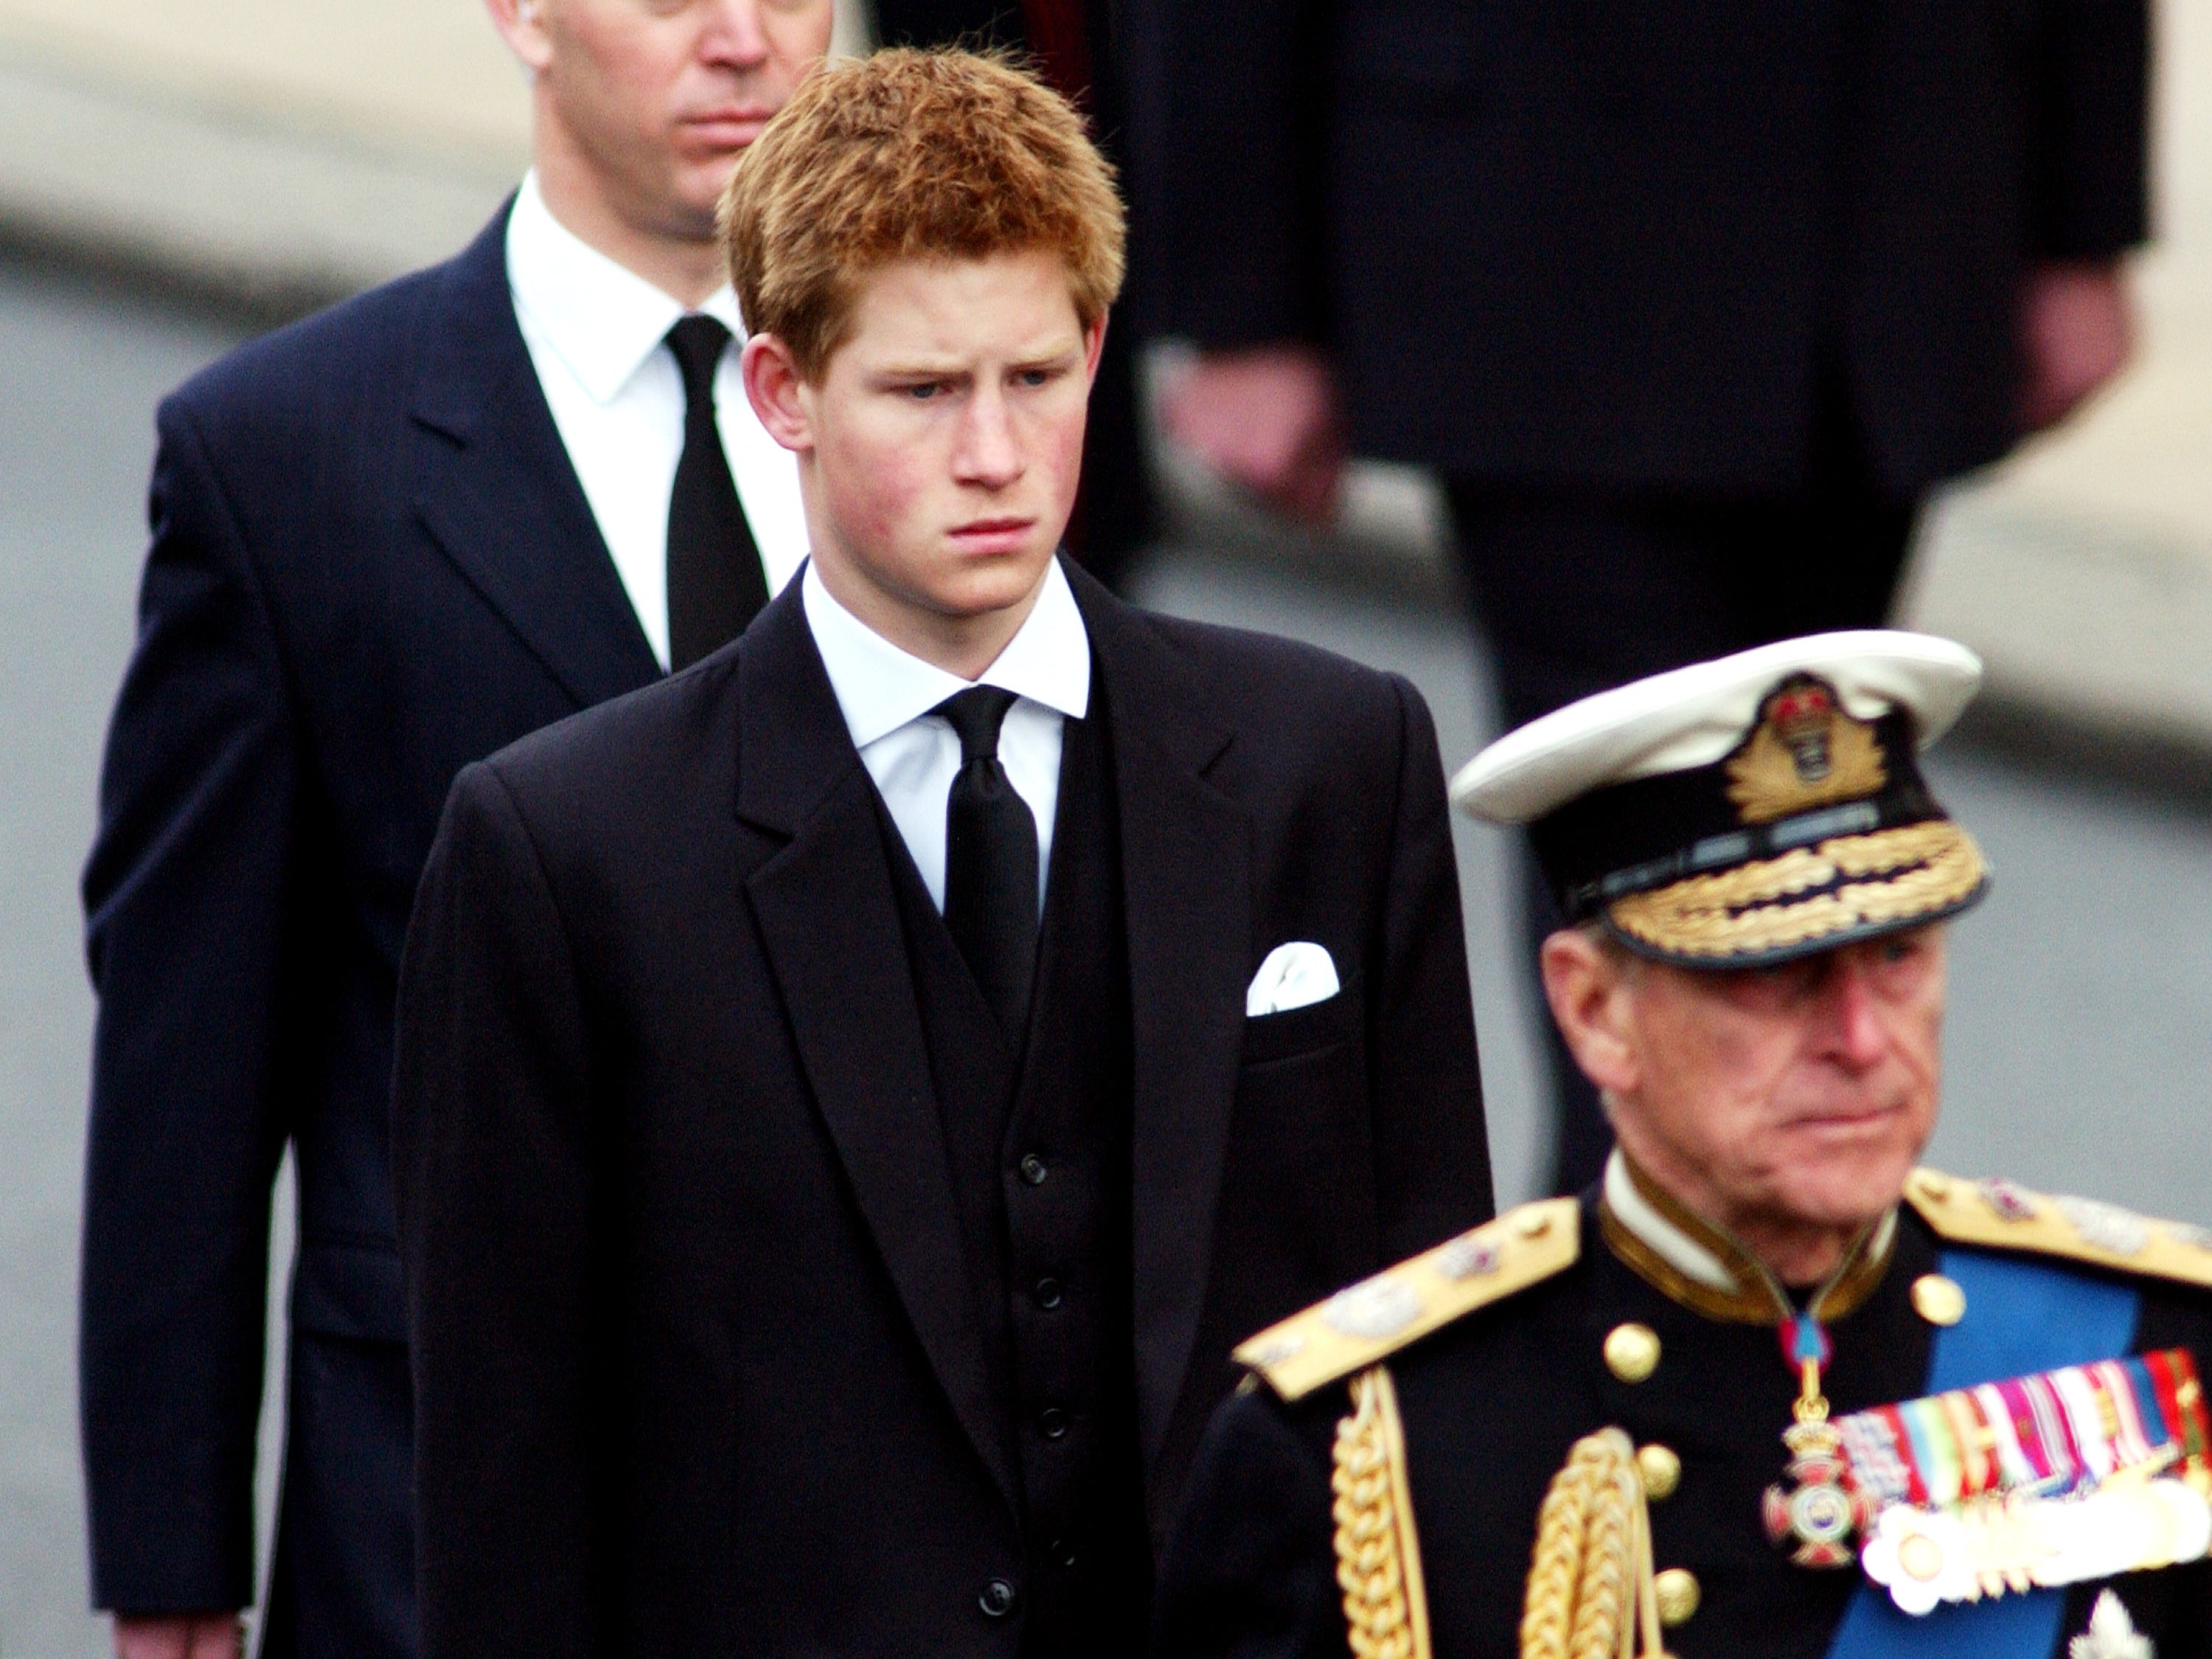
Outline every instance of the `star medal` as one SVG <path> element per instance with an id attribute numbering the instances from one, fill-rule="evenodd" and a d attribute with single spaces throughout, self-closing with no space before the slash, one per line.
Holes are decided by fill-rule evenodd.
<path id="1" fill-rule="evenodd" d="M 1872 1522 L 1875 1505 L 1853 1479 L 1838 1431 L 1828 1420 L 1828 1403 L 1821 1391 L 1820 1373 L 1832 1352 L 1828 1336 L 1817 1320 L 1806 1314 L 1781 1321 L 1778 1335 L 1801 1379 L 1801 1394 L 1794 1407 L 1795 1423 L 1781 1437 L 1790 1455 L 1783 1481 L 1766 1488 L 1762 1504 L 1765 1529 L 1773 1544 L 1790 1550 L 1793 1564 L 1811 1568 L 1847 1568 L 1855 1559 L 1853 1539 Z"/>

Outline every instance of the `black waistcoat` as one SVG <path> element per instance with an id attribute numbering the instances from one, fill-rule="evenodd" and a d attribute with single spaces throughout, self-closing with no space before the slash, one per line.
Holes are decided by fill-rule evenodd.
<path id="1" fill-rule="evenodd" d="M 979 1316 L 993 1355 L 1003 1431 L 1021 1477 L 1028 1574 L 1022 1589 L 1023 1653 L 1035 1656 L 1139 1652 L 1145 1636 L 1151 1577 L 1135 1412 L 1131 1293 L 1132 1026 L 1114 781 L 1101 688 L 1094 684 L 1088 719 L 1066 721 L 1058 803 L 1029 1031 L 1018 1055 L 1001 1033 L 886 813 L 880 814 L 893 868 Z"/>

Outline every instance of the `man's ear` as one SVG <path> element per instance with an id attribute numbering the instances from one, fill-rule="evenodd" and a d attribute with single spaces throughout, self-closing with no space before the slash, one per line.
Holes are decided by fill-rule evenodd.
<path id="1" fill-rule="evenodd" d="M 552 46 L 544 24 L 544 12 L 550 0 L 485 0 L 486 8 L 495 26 L 516 57 L 532 72 L 544 71 L 552 61 Z"/>
<path id="2" fill-rule="evenodd" d="M 1086 379 L 1094 383 L 1101 359 L 1109 322 L 1109 313 L 1102 312 L 1094 323 L 1085 331 L 1085 350 Z"/>
<path id="3" fill-rule="evenodd" d="M 1634 966 L 1623 954 L 1581 928 L 1566 928 L 1553 933 L 1543 943 L 1540 954 L 1540 978 L 1556 1023 L 1579 1067 L 1602 1092 L 1616 1095 L 1633 1092 L 1640 1082 L 1636 1044 L 1633 1040 L 1629 980 Z"/>
<path id="4" fill-rule="evenodd" d="M 805 381 L 788 345 L 773 334 L 756 334 L 748 340 L 740 362 L 747 397 L 763 426 L 779 444 L 793 452 L 805 453 L 815 447 L 809 398 L 805 397 Z"/>

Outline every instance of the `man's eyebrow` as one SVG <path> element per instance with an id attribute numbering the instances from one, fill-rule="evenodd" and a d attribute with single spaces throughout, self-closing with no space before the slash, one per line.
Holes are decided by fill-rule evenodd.
<path id="1" fill-rule="evenodd" d="M 948 379 L 961 378 L 973 373 L 972 367 L 963 362 L 947 361 L 934 363 L 918 359 L 887 363 L 871 371 L 877 377 L 882 379 Z"/>

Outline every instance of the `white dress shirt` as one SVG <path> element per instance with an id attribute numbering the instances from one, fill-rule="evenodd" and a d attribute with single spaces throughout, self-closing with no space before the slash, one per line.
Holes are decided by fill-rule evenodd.
<path id="1" fill-rule="evenodd" d="M 658 288 L 591 246 L 558 222 L 544 203 L 533 170 L 522 182 L 506 231 L 506 261 L 518 323 L 562 441 L 645 635 L 664 668 L 670 661 L 665 559 L 669 501 L 684 442 L 685 399 L 680 373 L 663 339 L 686 309 Z M 733 291 L 726 284 L 697 309 L 729 326 L 734 339 L 718 366 L 714 392 L 721 441 L 773 597 L 805 559 L 809 544 L 794 459 L 762 428 L 744 391 L 738 356 L 745 334 Z"/>
<path id="2" fill-rule="evenodd" d="M 940 914 L 944 908 L 947 799 L 962 763 L 961 742 L 948 720 L 930 711 L 971 684 L 910 654 L 874 633 L 833 598 L 810 562 L 801 586 L 805 614 L 851 736 Z M 1087 708 L 1091 671 L 1087 632 L 1065 574 L 1055 560 L 1030 617 L 977 683 L 1017 693 L 1001 728 L 998 753 L 1009 780 L 1031 811 L 1037 829 L 1040 912 L 1050 863 L 1066 718 L 1083 719 Z"/>

